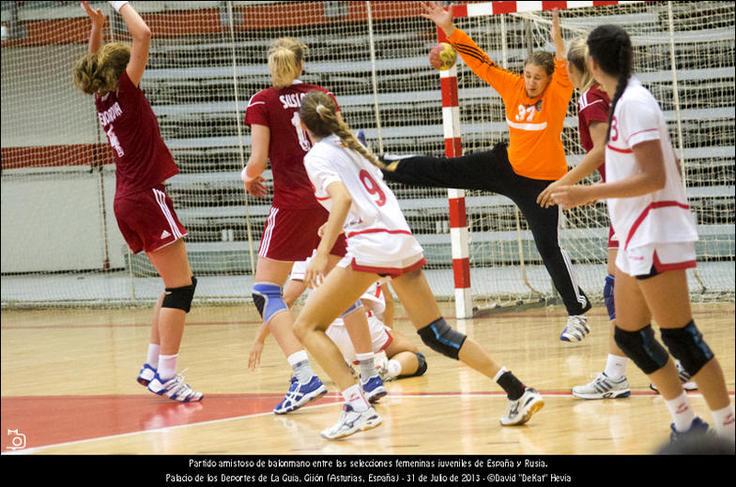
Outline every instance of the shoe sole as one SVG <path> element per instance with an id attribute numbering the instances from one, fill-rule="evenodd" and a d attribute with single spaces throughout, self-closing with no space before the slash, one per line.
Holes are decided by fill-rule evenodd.
<path id="1" fill-rule="evenodd" d="M 683 388 L 686 392 L 690 392 L 697 391 L 698 389 L 697 384 L 693 382 L 687 382 L 689 383 L 684 383 L 682 384 Z M 653 391 L 658 394 L 660 394 L 658 390 L 654 384 L 650 382 L 649 387 L 652 391 Z"/>
<path id="2" fill-rule="evenodd" d="M 536 413 L 544 407 L 544 401 L 541 397 L 539 400 L 531 405 L 521 419 L 521 420 L 515 423 L 510 423 L 504 424 L 502 421 L 501 424 L 503 426 L 519 426 L 524 424 L 528 422 L 532 417 Z"/>
<path id="3" fill-rule="evenodd" d="M 157 392 L 147 388 L 148 391 L 160 397 L 179 403 L 186 403 L 199 402 L 203 400 L 205 396 L 203 393 L 198 399 L 196 399 L 180 400 L 175 398 L 168 397 L 165 393 L 165 391 Z"/>
<path id="4" fill-rule="evenodd" d="M 373 395 L 367 398 L 369 403 L 373 404 L 377 403 L 380 399 L 384 397 L 388 394 L 386 390 L 384 388 L 384 390 Z"/>
<path id="5" fill-rule="evenodd" d="M 614 399 L 620 399 L 630 397 L 631 393 L 630 390 L 611 392 L 600 394 L 592 394 L 576 393 L 573 389 L 572 394 L 574 397 L 586 400 Z"/>
<path id="6" fill-rule="evenodd" d="M 310 396 L 309 395 L 305 396 L 308 399 L 301 404 L 300 404 L 290 409 L 278 411 L 274 409 L 272 413 L 279 415 L 283 415 L 297 410 L 312 401 L 318 399 L 328 393 L 327 388 L 323 386 Z"/>
<path id="7" fill-rule="evenodd" d="M 377 415 L 375 418 L 371 418 L 362 425 L 338 436 L 331 437 L 321 434 L 322 437 L 329 440 L 334 440 L 338 439 L 345 438 L 359 432 L 363 431 L 367 431 L 375 428 L 381 425 L 383 421 L 381 416 Z"/>

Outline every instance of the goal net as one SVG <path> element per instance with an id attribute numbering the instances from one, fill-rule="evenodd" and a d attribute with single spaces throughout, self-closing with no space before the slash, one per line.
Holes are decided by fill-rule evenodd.
<path id="1" fill-rule="evenodd" d="M 158 118 L 163 136 L 183 172 L 169 181 L 166 187 L 189 234 L 187 242 L 192 268 L 199 279 L 196 300 L 237 303 L 248 299 L 254 259 L 271 199 L 246 197 L 238 174 L 250 155 L 250 132 L 241 122 L 249 96 L 270 85 L 265 56 L 271 40 L 281 36 L 297 37 L 310 46 L 303 81 L 321 84 L 334 92 L 351 127 L 364 130 L 375 152 L 443 155 L 444 149 L 439 75 L 428 65 L 427 54 L 438 38 L 433 24 L 420 17 L 417 2 L 199 2 L 133 2 L 153 31 L 150 60 L 141 84 Z M 55 306 L 67 304 L 130 304 L 153 301 L 162 288 L 145 256 L 129 254 L 113 216 L 114 169 L 105 134 L 99 128 L 92 99 L 74 90 L 70 74 L 74 60 L 85 53 L 90 24 L 77 2 L 2 2 L 2 306 Z M 604 22 L 620 25 L 633 35 L 638 76 L 662 104 L 685 171 L 688 195 L 699 222 L 698 270 L 691 274 L 691 290 L 696 297 L 734 296 L 734 5 L 726 2 L 624 2 L 611 6 L 565 9 L 561 16 L 566 42 Z M 472 294 L 477 307 L 552 300 L 555 295 L 525 222 L 509 199 L 489 193 L 466 193 Z M 437 297 L 452 298 L 454 287 L 447 190 L 393 185 L 411 227 L 427 252 L 429 280 Z M 537 10 L 461 18 L 456 21 L 492 58 L 519 72 L 529 49 L 553 49 L 549 41 L 550 14 L 541 9 L 546 2 L 522 2 L 537 5 Z M 603 204 L 567 212 L 561 240 L 571 257 L 581 285 L 592 299 L 600 298 L 605 273 L 607 218 Z M 463 151 L 485 150 L 508 136 L 499 96 L 459 62 L 458 75 Z M 570 166 L 581 160 L 574 94 L 563 135 Z M 104 40 L 129 40 L 122 19 L 104 2 L 91 2 L 108 14 Z"/>

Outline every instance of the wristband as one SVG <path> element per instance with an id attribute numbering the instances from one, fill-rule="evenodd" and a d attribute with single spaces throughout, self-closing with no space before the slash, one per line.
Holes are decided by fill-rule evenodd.
<path id="1" fill-rule="evenodd" d="M 109 1 L 108 3 L 119 13 L 121 8 L 125 5 L 129 3 L 128 1 Z"/>

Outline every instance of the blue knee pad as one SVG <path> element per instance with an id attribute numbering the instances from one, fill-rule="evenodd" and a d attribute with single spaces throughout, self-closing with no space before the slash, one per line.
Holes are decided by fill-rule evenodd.
<path id="1" fill-rule="evenodd" d="M 358 300 L 354 303 L 346 310 L 340 315 L 340 318 L 344 318 L 349 315 L 363 306 L 361 301 L 359 300 Z"/>
<path id="2" fill-rule="evenodd" d="M 284 301 L 282 287 L 272 283 L 266 283 L 260 282 L 254 284 L 252 290 L 252 297 L 260 315 L 265 323 L 268 323 L 275 314 L 288 310 L 288 307 Z"/>
<path id="3" fill-rule="evenodd" d="M 611 321 L 615 320 L 616 315 L 615 312 L 614 297 L 615 277 L 612 275 L 606 275 L 605 282 L 603 292 L 604 299 L 608 314 Z"/>
<path id="4" fill-rule="evenodd" d="M 459 358 L 459 352 L 463 345 L 467 337 L 463 334 L 450 327 L 443 318 L 439 319 L 422 328 L 417 331 L 424 344 L 433 350 L 446 356 L 458 360 Z"/>

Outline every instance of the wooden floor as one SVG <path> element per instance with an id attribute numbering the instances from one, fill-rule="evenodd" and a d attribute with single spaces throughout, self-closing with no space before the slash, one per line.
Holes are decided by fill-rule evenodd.
<path id="1" fill-rule="evenodd" d="M 545 395 L 546 406 L 527 426 L 507 428 L 498 424 L 507 402 L 496 384 L 458 363 L 425 348 L 399 310 L 396 328 L 417 344 L 428 357 L 429 369 L 425 376 L 388 383 L 390 395 L 377 406 L 385 424 L 341 441 L 324 441 L 318 433 L 338 418 L 339 402 L 333 384 L 328 384 L 331 394 L 315 404 L 283 417 L 270 412 L 287 388 L 290 369 L 272 339 L 266 345 L 261 368 L 254 373 L 247 370 L 247 356 L 259 321 L 253 306 L 196 307 L 190 314 L 179 361 L 189 383 L 207 395 L 201 404 L 177 404 L 152 395 L 134 381 L 144 357 L 149 330 L 149 310 L 88 310 L 6 311 L 2 312 L 2 429 L 25 435 L 25 453 L 303 454 L 387 453 L 398 454 L 437 453 L 514 454 L 651 453 L 668 438 L 669 416 L 661 398 L 649 390 L 647 380 L 634 366 L 628 366 L 633 397 L 618 400 L 580 401 L 568 394 L 571 386 L 589 381 L 605 365 L 608 324 L 604 309 L 598 307 L 590 313 L 592 334 L 583 344 L 567 345 L 557 339 L 566 317 L 560 308 L 540 308 L 451 323 L 486 346 L 495 358 Z M 695 319 L 723 366 L 730 393 L 734 388 L 734 303 L 695 305 Z M 698 414 L 711 421 L 702 397 L 696 393 L 690 396 Z M 2 434 L 2 452 L 21 445 L 21 438 Z"/>

